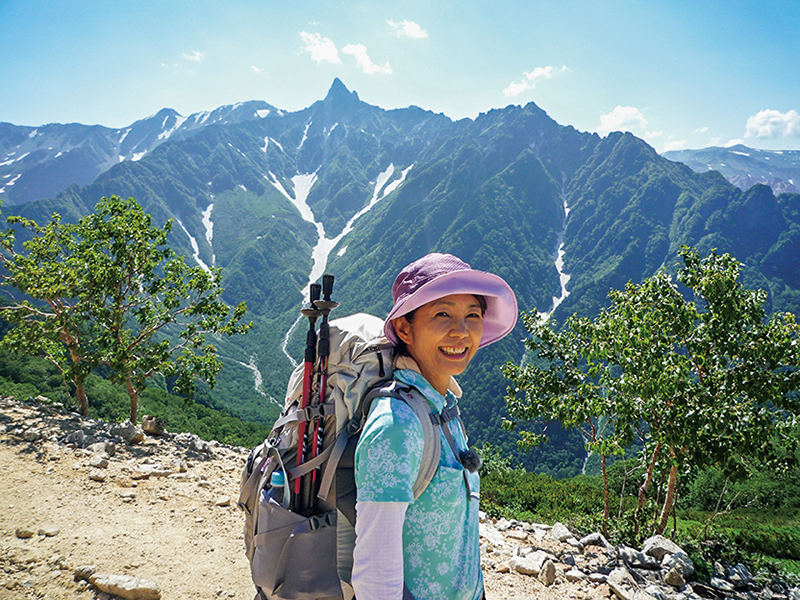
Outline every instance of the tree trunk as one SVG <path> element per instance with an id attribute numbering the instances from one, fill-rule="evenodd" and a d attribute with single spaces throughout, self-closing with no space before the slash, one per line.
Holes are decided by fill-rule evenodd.
<path id="1" fill-rule="evenodd" d="M 131 403 L 130 422 L 135 425 L 138 420 L 138 399 L 139 395 L 138 391 L 134 386 L 129 374 L 126 380 L 126 389 L 128 394 L 130 398 Z"/>
<path id="2" fill-rule="evenodd" d="M 660 441 L 656 446 L 656 447 L 652 455 L 652 458 L 647 470 L 646 477 L 639 489 L 637 506 L 636 511 L 637 515 L 643 509 L 646 494 L 652 481 L 653 475 L 658 454 L 661 447 Z"/>
<path id="3" fill-rule="evenodd" d="M 673 504 L 678 473 L 678 469 L 677 465 L 673 463 L 670 470 L 666 494 L 659 522 L 655 531 L 655 534 L 662 535 L 668 523 L 669 517 Z"/>
<path id="4" fill-rule="evenodd" d="M 607 524 L 610 514 L 610 502 L 609 487 L 607 475 L 607 466 L 605 454 L 601 454 L 601 465 L 604 487 L 604 511 L 602 527 L 603 527 L 603 534 L 608 536 Z M 620 498 L 620 505 L 622 502 Z"/>
<path id="5" fill-rule="evenodd" d="M 83 382 L 74 381 L 76 388 L 76 396 L 79 402 L 81 415 L 84 417 L 88 417 L 88 399 Z"/>
<path id="6" fill-rule="evenodd" d="M 601 456 L 601 464 L 602 474 L 604 486 L 604 510 L 603 521 L 605 525 L 610 515 L 610 507 L 609 486 L 608 482 L 607 473 L 606 457 L 603 453 Z"/>
<path id="7" fill-rule="evenodd" d="M 646 495 L 653 478 L 653 474 L 661 446 L 661 442 L 658 442 L 652 456 L 646 475 L 645 479 L 639 489 L 637 506 L 634 515 L 634 531 L 638 536 L 639 530 L 639 516 L 644 505 Z"/>

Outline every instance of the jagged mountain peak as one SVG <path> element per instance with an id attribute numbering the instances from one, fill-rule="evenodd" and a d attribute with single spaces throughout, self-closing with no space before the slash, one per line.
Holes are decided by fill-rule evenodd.
<path id="1" fill-rule="evenodd" d="M 338 77 L 333 80 L 325 99 L 325 102 L 348 100 L 361 101 L 356 91 L 350 91 Z"/>

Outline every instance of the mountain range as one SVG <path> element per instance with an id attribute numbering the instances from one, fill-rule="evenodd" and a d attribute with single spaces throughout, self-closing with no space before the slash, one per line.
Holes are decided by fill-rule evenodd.
<path id="1" fill-rule="evenodd" d="M 743 264 L 744 285 L 769 290 L 769 309 L 800 313 L 800 195 L 761 183 L 741 189 L 716 170 L 697 166 L 717 163 L 701 156 L 662 156 L 633 134 L 616 132 L 603 137 L 558 124 L 534 104 L 511 106 L 459 121 L 415 107 L 387 111 L 364 102 L 336 78 L 325 98 L 297 112 L 282 111 L 262 102 L 250 102 L 184 118 L 169 109 L 122 130 L 66 124 L 34 128 L 0 124 L 0 196 L 5 214 L 22 214 L 45 223 L 55 211 L 70 221 L 90 212 L 101 196 L 135 197 L 158 222 L 175 219 L 170 243 L 192 261 L 223 267 L 226 302 L 246 301 L 256 327 L 240 340 L 218 342 L 226 366 L 208 400 L 243 418 L 269 422 L 275 417 L 292 363 L 302 356 L 304 329 L 298 311 L 308 284 L 327 270 L 336 276 L 334 299 L 342 303 L 331 318 L 364 311 L 383 317 L 391 305 L 390 286 L 400 267 L 430 251 L 451 252 L 478 268 L 501 274 L 515 289 L 521 310 L 538 312 L 559 323 L 574 312 L 591 317 L 606 305 L 608 290 L 648 277 L 662 267 L 673 271 L 682 244 L 734 254 Z M 468 393 L 461 405 L 474 444 L 490 442 L 514 454 L 514 435 L 501 430 L 506 385 L 498 366 L 522 358 L 524 331 L 520 324 L 511 336 L 479 353 L 462 380 Z M 579 439 L 554 427 L 559 443 L 518 458 L 529 467 L 563 477 L 580 471 L 586 457 Z M 758 150 L 719 149 L 714 160 L 741 166 L 730 158 L 748 153 L 755 162 L 782 164 L 776 178 L 797 181 L 789 163 Z"/>
<path id="2" fill-rule="evenodd" d="M 673 161 L 684 163 L 697 172 L 704 172 L 714 170 L 719 172 L 740 189 L 745 190 L 757 184 L 769 185 L 775 194 L 786 193 L 800 193 L 800 151 L 775 151 L 754 149 L 740 144 L 727 147 L 712 147 L 696 150 L 683 150 L 664 152 L 663 156 Z"/>

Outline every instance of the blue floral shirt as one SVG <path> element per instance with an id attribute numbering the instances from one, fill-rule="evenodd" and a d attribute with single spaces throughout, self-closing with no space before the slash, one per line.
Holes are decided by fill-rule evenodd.
<path id="1" fill-rule="evenodd" d="M 381 398 L 374 400 L 356 451 L 355 462 L 358 500 L 362 502 L 410 502 L 406 515 L 403 532 L 404 564 L 404 581 L 416 600 L 476 600 L 482 598 L 483 580 L 480 563 L 478 506 L 479 502 L 479 479 L 477 473 L 466 472 L 456 458 L 443 433 L 441 433 L 441 456 L 438 470 L 430 484 L 415 502 L 412 489 L 420 467 L 424 441 L 422 426 L 413 410 L 400 399 Z M 394 372 L 394 378 L 417 389 L 438 413 L 458 401 L 450 391 L 443 397 L 416 371 L 404 369 Z M 467 442 L 457 420 L 447 423 L 459 450 L 467 450 Z"/>

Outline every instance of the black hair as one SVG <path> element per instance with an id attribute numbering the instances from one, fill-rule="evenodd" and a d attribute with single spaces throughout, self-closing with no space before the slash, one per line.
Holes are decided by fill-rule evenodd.
<path id="1" fill-rule="evenodd" d="M 394 348 L 393 354 L 395 357 L 400 356 L 406 356 L 411 357 L 411 356 L 406 343 L 397 336 L 398 340 Z M 481 315 L 484 316 L 487 309 L 487 301 L 483 295 L 473 294 L 480 306 L 481 310 Z M 414 320 L 417 309 L 415 309 L 398 318 L 405 318 L 410 324 Z"/>

